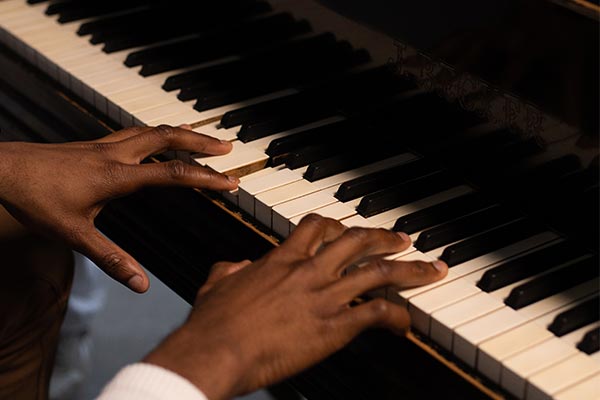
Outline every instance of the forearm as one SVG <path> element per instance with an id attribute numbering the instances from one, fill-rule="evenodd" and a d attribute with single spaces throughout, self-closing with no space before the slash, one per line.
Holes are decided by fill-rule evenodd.
<path id="1" fill-rule="evenodd" d="M 14 186 L 15 172 L 17 167 L 15 154 L 17 150 L 17 143 L 13 142 L 0 142 L 0 204 L 3 204 L 8 198 L 9 192 Z"/>
<path id="2" fill-rule="evenodd" d="M 222 341 L 217 338 L 205 337 L 201 331 L 192 330 L 185 325 L 173 333 L 145 358 L 143 362 L 161 367 L 173 372 L 189 381 L 205 394 L 211 400 L 224 400 L 234 397 L 238 392 L 240 370 L 243 364 L 241 357 L 235 355 L 234 350 L 222 345 Z"/>

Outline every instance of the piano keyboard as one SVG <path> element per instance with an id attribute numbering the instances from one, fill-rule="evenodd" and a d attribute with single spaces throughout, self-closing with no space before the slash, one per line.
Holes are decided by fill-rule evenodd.
<path id="1" fill-rule="evenodd" d="M 413 247 L 389 258 L 404 260 L 444 260 L 450 267 L 447 278 L 427 286 L 400 290 L 389 287 L 376 293 L 408 308 L 417 334 L 477 376 L 519 399 L 600 399 L 600 355 L 598 337 L 600 330 L 598 256 L 593 250 L 457 174 L 444 164 L 446 152 L 468 164 L 476 158 L 483 170 L 520 189 L 558 196 L 564 189 L 593 205 L 598 197 L 598 173 L 567 157 L 540 161 L 539 147 L 502 127 L 488 125 L 479 117 L 461 110 L 435 94 L 422 91 L 408 78 L 395 75 L 386 65 L 374 65 L 366 51 L 355 48 L 327 32 L 314 32 L 307 22 L 273 10 L 268 3 L 258 0 L 223 0 L 196 14 L 189 2 L 174 1 L 44 1 L 0 0 L 0 40 L 92 107 L 120 125 L 190 124 L 200 131 L 234 143 L 231 155 L 204 158 L 179 153 L 189 161 L 242 177 L 238 190 L 221 196 L 230 207 L 250 216 L 278 239 L 285 239 L 307 213 L 316 213 L 339 220 L 347 226 L 374 227 L 404 231 L 413 238 Z M 496 164 L 508 161 L 534 160 L 534 167 L 500 170 Z M 482 142 L 497 150 L 491 154 L 472 154 Z M 439 158 L 422 149 L 437 146 Z"/>

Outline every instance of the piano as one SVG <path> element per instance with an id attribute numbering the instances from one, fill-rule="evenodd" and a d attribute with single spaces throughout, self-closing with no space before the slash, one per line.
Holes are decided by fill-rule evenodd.
<path id="1" fill-rule="evenodd" d="M 380 227 L 408 232 L 415 243 L 409 250 L 392 257 L 409 260 L 443 258 L 450 266 L 448 277 L 437 283 L 407 290 L 384 288 L 365 294 L 361 302 L 380 295 L 409 308 L 413 329 L 404 339 L 380 330 L 365 332 L 343 350 L 282 384 L 300 398 L 315 399 L 600 399 L 598 218 L 599 190 L 598 2 L 579 0 L 474 0 L 413 2 L 312 0 L 224 0 L 199 4 L 178 0 L 0 0 L 0 124 L 3 140 L 61 141 L 91 139 L 130 125 L 191 124 L 194 130 L 234 142 L 232 155 L 204 158 L 181 151 L 155 156 L 148 163 L 178 158 L 242 177 L 238 191 L 225 193 L 180 189 L 149 189 L 110 203 L 97 220 L 98 227 L 190 303 L 214 261 L 257 258 L 286 238 L 304 214 L 314 212 L 341 220 L 346 226 Z"/>

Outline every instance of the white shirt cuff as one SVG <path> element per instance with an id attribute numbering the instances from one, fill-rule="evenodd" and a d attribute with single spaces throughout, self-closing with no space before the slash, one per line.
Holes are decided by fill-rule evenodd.
<path id="1" fill-rule="evenodd" d="M 123 399 L 132 400 L 167 400 L 171 399 L 184 400 L 208 400 L 206 396 L 195 386 L 189 381 L 177 374 L 171 371 L 155 365 L 144 363 L 136 363 L 127 366 L 120 370 L 117 374 L 103 389 L 97 400 L 119 400 Z"/>

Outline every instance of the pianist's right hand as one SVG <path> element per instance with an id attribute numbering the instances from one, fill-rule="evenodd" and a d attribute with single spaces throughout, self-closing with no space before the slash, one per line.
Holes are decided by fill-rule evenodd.
<path id="1" fill-rule="evenodd" d="M 231 143 L 193 132 L 187 129 L 165 126 L 153 127 L 136 127 L 122 130 L 95 141 L 48 144 L 17 142 L 0 142 L 0 201 L 13 216 L 27 227 L 64 242 L 93 261 L 109 275 L 138 292 L 146 291 L 149 284 L 148 277 L 138 263 L 128 254 L 97 231 L 93 221 L 106 203 L 112 199 L 123 196 L 148 186 L 183 186 L 219 190 L 231 190 L 237 188 L 238 178 L 228 177 L 209 169 L 174 161 L 158 163 L 139 164 L 148 157 L 169 150 L 185 150 L 211 155 L 223 155 L 231 151 Z"/>
<path id="2" fill-rule="evenodd" d="M 445 277 L 448 267 L 442 262 L 404 262 L 387 260 L 382 256 L 405 250 L 411 244 L 408 236 L 381 229 L 345 228 L 337 221 L 315 215 L 305 217 L 284 243 L 255 262 L 224 263 L 216 264 L 207 282 L 198 293 L 193 310 L 186 322 L 144 359 L 146 364 L 153 364 L 179 374 L 195 385 L 211 400 L 229 399 L 281 381 L 320 361 L 344 346 L 363 330 L 373 327 L 385 327 L 401 335 L 409 328 L 410 318 L 406 308 L 378 299 L 350 307 L 354 299 L 372 289 L 391 285 L 403 288 L 431 283 Z M 361 265 L 349 273 L 342 273 L 351 265 Z M 114 399 L 108 395 L 101 400 Z"/>

